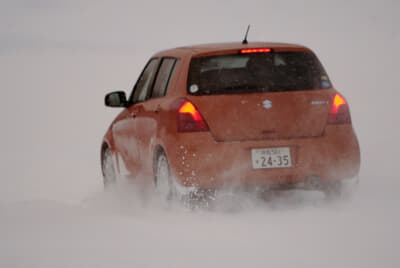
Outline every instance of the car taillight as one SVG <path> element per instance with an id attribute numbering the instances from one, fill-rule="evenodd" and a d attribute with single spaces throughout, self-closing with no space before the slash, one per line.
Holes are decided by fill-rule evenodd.
<path id="1" fill-rule="evenodd" d="M 334 97 L 328 119 L 328 124 L 340 124 L 351 123 L 351 119 L 348 105 L 345 99 L 340 94 L 336 94 Z"/>
<path id="2" fill-rule="evenodd" d="M 242 49 L 240 52 L 242 53 L 240 54 L 256 53 L 267 53 L 271 52 L 271 49 L 269 48 L 257 48 L 253 49 Z"/>
<path id="3" fill-rule="evenodd" d="M 189 132 L 204 131 L 208 131 L 209 129 L 205 121 L 197 109 L 190 101 L 187 100 L 183 102 L 183 104 L 178 108 L 177 120 L 178 132 Z"/>

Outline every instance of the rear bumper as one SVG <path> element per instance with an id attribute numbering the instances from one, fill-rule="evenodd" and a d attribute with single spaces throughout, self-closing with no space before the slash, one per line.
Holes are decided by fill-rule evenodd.
<path id="1" fill-rule="evenodd" d="M 169 148 L 165 147 L 169 160 L 172 174 L 176 179 L 178 183 L 184 186 L 194 186 L 200 188 L 217 188 L 229 185 L 266 185 L 288 183 L 298 183 L 304 181 L 311 176 L 320 178 L 322 180 L 339 180 L 356 176 L 360 167 L 360 151 L 357 139 L 351 125 L 328 125 L 322 137 L 276 140 L 270 140 L 235 142 L 216 142 L 209 132 L 189 133 L 179 134 L 174 141 L 168 144 L 175 144 Z M 270 147 L 290 147 L 292 163 L 292 168 L 257 169 L 253 169 L 251 159 L 251 150 L 255 148 L 268 148 Z"/>

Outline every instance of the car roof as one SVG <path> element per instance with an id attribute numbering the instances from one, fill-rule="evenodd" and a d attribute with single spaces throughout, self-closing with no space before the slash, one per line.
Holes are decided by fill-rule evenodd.
<path id="1" fill-rule="evenodd" d="M 171 49 L 161 51 L 155 54 L 154 57 L 168 56 L 177 57 L 189 56 L 193 57 L 200 56 L 215 54 L 224 54 L 229 53 L 233 51 L 244 49 L 263 48 L 270 48 L 278 50 L 295 50 L 308 51 L 309 49 L 301 45 L 286 43 L 262 42 L 250 42 L 247 44 L 243 44 L 240 42 L 234 42 L 230 43 L 222 43 L 202 44 L 189 46 L 179 47 Z"/>

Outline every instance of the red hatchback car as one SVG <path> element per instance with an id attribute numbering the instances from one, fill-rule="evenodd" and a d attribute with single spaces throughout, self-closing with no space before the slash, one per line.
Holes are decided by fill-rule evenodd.
<path id="1" fill-rule="evenodd" d="M 324 69 L 315 54 L 306 47 L 290 44 L 257 42 L 248 44 L 236 43 L 211 44 L 177 48 L 157 53 L 148 61 L 128 99 L 123 91 L 109 93 L 105 99 L 106 106 L 124 108 L 106 132 L 101 149 L 101 160 L 105 186 L 114 182 L 122 170 L 131 178 L 140 178 L 149 185 L 161 188 L 167 195 L 197 190 L 213 190 L 233 185 L 246 187 L 319 189 L 327 193 L 339 192 L 343 180 L 357 177 L 360 166 L 360 148 L 352 125 L 348 102 L 332 85 Z"/>

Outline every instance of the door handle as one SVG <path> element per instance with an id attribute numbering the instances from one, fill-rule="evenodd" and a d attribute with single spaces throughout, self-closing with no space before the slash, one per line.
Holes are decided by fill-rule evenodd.
<path id="1" fill-rule="evenodd" d="M 130 113 L 133 118 L 137 117 L 136 116 L 136 112 L 133 111 Z"/>
<path id="2" fill-rule="evenodd" d="M 154 111 L 155 113 L 159 113 L 161 109 L 160 105 L 157 105 L 156 109 Z"/>

